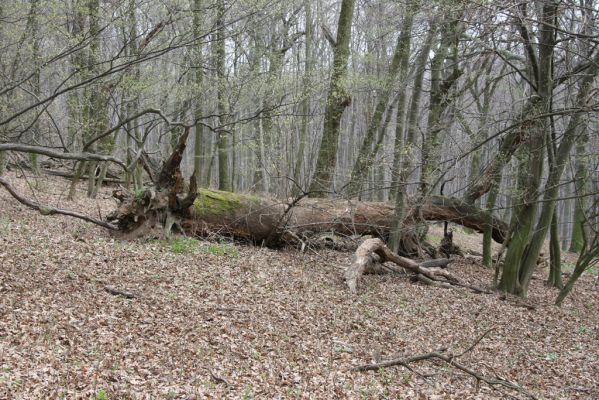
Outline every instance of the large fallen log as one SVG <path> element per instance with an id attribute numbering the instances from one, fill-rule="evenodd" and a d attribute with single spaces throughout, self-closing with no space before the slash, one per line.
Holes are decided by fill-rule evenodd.
<path id="1" fill-rule="evenodd" d="M 168 235 L 172 229 L 178 229 L 187 235 L 196 236 L 218 235 L 238 238 L 273 246 L 294 238 L 303 238 L 324 232 L 334 232 L 341 235 L 372 235 L 386 239 L 391 226 L 393 207 L 390 203 L 376 202 L 363 202 L 340 199 L 318 199 L 310 198 L 292 199 L 286 202 L 252 194 L 227 192 L 196 187 L 194 176 L 190 181 L 189 188 L 185 192 L 182 175 L 179 167 L 189 131 L 185 131 L 172 155 L 159 171 L 148 171 L 150 176 L 155 176 L 155 187 L 134 195 L 120 190 L 114 192 L 114 196 L 120 200 L 120 205 L 107 219 L 128 236 L 143 236 L 154 230 Z M 482 233 L 487 213 L 458 199 L 433 195 L 411 212 L 427 220 L 452 221 Z M 493 238 L 501 243 L 506 238 L 507 226 L 502 220 L 493 218 Z"/>
<path id="2" fill-rule="evenodd" d="M 200 188 L 193 203 L 186 208 L 181 207 L 181 203 L 169 201 L 169 193 L 150 190 L 136 197 L 119 191 L 114 195 L 123 200 L 120 207 L 110 215 L 110 221 L 118 225 L 121 231 L 135 235 L 136 231 L 144 235 L 148 227 L 154 228 L 164 219 L 166 214 L 171 214 L 178 219 L 178 224 L 186 234 L 204 236 L 214 234 L 251 240 L 258 243 L 275 244 L 286 238 L 288 233 L 302 237 L 324 232 L 335 232 L 342 235 L 374 235 L 378 237 L 386 238 L 390 228 L 394 208 L 388 203 L 304 198 L 293 205 L 265 197 Z M 482 231 L 485 213 L 475 207 L 464 203 L 457 199 L 445 198 L 434 196 L 419 207 L 421 215 L 427 220 L 445 220 L 454 222 L 478 231 Z M 508 226 L 496 218 L 493 227 L 493 238 L 498 242 L 503 242 Z"/>

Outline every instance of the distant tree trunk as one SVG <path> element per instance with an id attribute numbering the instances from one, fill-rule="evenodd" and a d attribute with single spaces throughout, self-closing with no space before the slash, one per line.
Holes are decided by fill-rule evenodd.
<path id="1" fill-rule="evenodd" d="M 494 177 L 489 194 L 487 198 L 486 207 L 485 207 L 488 214 L 488 217 L 485 224 L 483 235 L 483 265 L 487 267 L 491 267 L 493 258 L 492 253 L 492 243 L 493 219 L 492 217 L 495 211 L 495 207 L 501 183 L 502 176 L 501 171 L 498 171 Z"/>
<path id="2" fill-rule="evenodd" d="M 496 78 L 492 81 L 491 76 L 494 64 L 493 59 L 488 59 L 484 81 L 484 87 L 482 90 L 482 102 L 480 99 L 481 95 L 476 89 L 470 89 L 480 116 L 478 124 L 478 128 L 476 132 L 472 131 L 464 121 L 464 128 L 469 135 L 472 141 L 476 144 L 487 140 L 489 132 L 489 121 L 491 102 L 501 80 Z M 469 183 L 468 186 L 470 187 L 474 186 L 480 173 L 481 160 L 484 147 L 480 146 L 473 151 L 470 162 L 468 178 Z M 476 206 L 480 204 L 480 196 L 475 202 Z M 474 81 L 474 86 L 477 86 L 476 81 Z M 501 73 L 503 73 L 504 67 Z"/>
<path id="3" fill-rule="evenodd" d="M 427 132 L 422 145 L 420 192 L 421 196 L 426 196 L 431 188 L 432 180 L 437 164 L 431 161 L 439 157 L 438 151 L 442 143 L 441 134 L 445 126 L 443 119 L 443 115 L 451 102 L 450 91 L 462 73 L 459 67 L 457 53 L 460 33 L 462 29 L 458 18 L 450 17 L 443 25 L 440 35 L 439 45 L 435 50 L 435 54 L 431 63 L 431 81 L 427 128 Z M 453 66 L 453 71 L 444 78 L 445 62 L 451 47 L 455 53 L 449 57 Z"/>
<path id="4" fill-rule="evenodd" d="M 574 201 L 574 208 L 570 236 L 570 252 L 578 253 L 582 250 L 584 237 L 585 210 L 588 174 L 588 165 L 587 160 L 589 137 L 589 133 L 588 126 L 591 119 L 586 119 L 579 125 L 580 135 L 576 147 L 575 163 L 574 186 L 575 192 L 578 197 Z M 593 12 L 594 8 L 594 0 L 580 0 L 580 10 L 582 18 L 582 33 L 589 36 L 593 35 L 596 17 L 595 19 Z M 582 40 L 578 50 L 580 54 L 589 54 L 593 47 L 591 40 Z"/>
<path id="5" fill-rule="evenodd" d="M 550 270 L 547 283 L 550 287 L 563 288 L 561 261 L 561 251 L 558 226 L 558 214 L 556 209 L 554 209 L 553 216 L 551 221 L 550 234 Z"/>
<path id="6" fill-rule="evenodd" d="M 277 107 L 281 97 L 280 80 L 285 60 L 285 55 L 295 42 L 301 36 L 298 34 L 289 36 L 289 26 L 290 20 L 284 20 L 281 34 L 274 34 L 269 47 L 268 60 L 268 70 L 266 75 L 265 90 L 263 98 L 262 127 L 260 146 L 263 147 L 265 154 L 269 154 L 268 159 L 271 161 L 270 170 L 282 170 L 281 163 L 284 153 L 282 150 L 283 145 L 280 135 L 275 134 L 274 129 L 274 111 Z M 256 181 L 256 191 L 266 191 L 268 185 L 265 181 L 267 178 L 263 171 L 259 171 L 262 179 Z M 262 148 L 261 151 L 261 170 L 269 170 L 265 164 L 266 159 L 262 157 Z M 278 159 L 275 155 L 279 155 Z"/>
<path id="7" fill-rule="evenodd" d="M 411 50 L 411 44 L 413 21 L 413 13 L 417 11 L 408 6 L 405 18 L 402 25 L 402 30 L 400 34 L 400 39 L 402 43 L 402 55 L 399 78 L 400 86 L 396 109 L 396 128 L 393 158 L 393 162 L 390 195 L 390 200 L 395 200 L 399 189 L 398 185 L 401 165 L 404 158 L 405 146 L 404 138 L 405 134 L 406 110 L 408 97 L 407 92 L 409 69 L 409 62 Z"/>
<path id="8" fill-rule="evenodd" d="M 217 6 L 217 16 L 216 20 L 217 32 L 217 36 L 215 44 L 216 71 L 218 84 L 218 104 L 219 122 L 220 126 L 218 132 L 218 156 L 219 178 L 219 190 L 231 191 L 232 187 L 229 168 L 229 134 L 226 130 L 225 126 L 228 121 L 228 104 L 226 94 L 226 69 L 225 36 L 225 17 L 226 9 L 225 0 L 219 0 Z"/>
<path id="9" fill-rule="evenodd" d="M 302 171 L 304 163 L 306 142 L 309 134 L 311 117 L 310 112 L 310 98 L 311 84 L 313 80 L 314 67 L 313 42 L 313 30 L 312 11 L 311 4 L 312 0 L 306 0 L 304 4 L 306 15 L 305 42 L 304 46 L 305 54 L 301 109 L 302 117 L 302 124 L 301 124 L 297 156 L 293 172 L 294 181 L 295 181 L 292 193 L 296 196 L 300 193 L 300 190 L 305 190 L 305 185 L 306 177 L 302 182 Z"/>
<path id="10" fill-rule="evenodd" d="M 329 191 L 332 186 L 335 167 L 341 118 L 344 110 L 351 103 L 351 97 L 346 87 L 346 80 L 353 15 L 354 0 L 342 0 L 341 9 L 338 22 L 336 44 L 334 50 L 334 58 L 329 91 L 326 103 L 324 119 L 323 135 L 316 164 L 316 168 L 309 191 L 311 197 L 317 197 Z"/>
<path id="11" fill-rule="evenodd" d="M 40 11 L 39 8 L 39 0 L 31 0 L 30 16 L 29 17 L 26 30 L 30 32 L 32 43 L 31 42 L 32 52 L 32 61 L 34 72 L 32 79 L 33 88 L 32 93 L 39 99 L 41 95 L 41 88 L 40 75 L 41 59 L 40 48 L 41 38 L 39 32 L 39 26 L 38 15 Z M 33 145 L 36 145 L 39 137 L 40 129 L 39 116 L 35 116 L 36 120 L 31 129 L 31 140 Z M 40 170 L 38 156 L 35 152 L 30 154 L 31 167 L 34 174 L 39 176 Z"/>
<path id="12" fill-rule="evenodd" d="M 378 141 L 377 145 L 373 150 L 373 144 L 377 134 L 384 136 L 384 132 L 378 133 L 385 130 L 382 126 L 383 117 L 390 101 L 392 90 L 399 74 L 403 68 L 407 68 L 407 64 L 406 59 L 409 59 L 410 38 L 413 18 L 412 14 L 408 13 L 402 27 L 401 34 L 398 36 L 392 60 L 391 65 L 388 71 L 375 107 L 373 116 L 368 125 L 367 132 L 352 170 L 349 185 L 348 183 L 347 191 L 350 196 L 355 196 L 361 189 L 365 175 L 369 170 L 372 165 L 382 141 Z M 391 109 L 389 106 L 388 117 L 386 123 L 390 119 Z"/>
<path id="13" fill-rule="evenodd" d="M 85 135 L 86 123 L 88 119 L 88 107 L 86 107 L 87 96 L 85 90 L 81 100 L 74 92 L 69 93 L 70 112 L 69 119 L 69 127 L 73 136 L 72 139 L 75 147 L 77 147 L 77 143 L 76 132 L 79 130 L 75 123 L 81 122 L 83 131 L 81 135 L 80 141 L 84 143 Z M 71 33 L 75 40 L 82 40 L 77 36 L 83 33 L 86 19 L 89 15 L 89 4 L 79 0 L 73 3 L 73 13 L 75 16 L 73 23 L 73 28 Z M 67 199 L 72 200 L 75 198 L 77 186 L 87 167 L 87 163 L 83 161 L 75 163 L 75 169 L 74 176 L 71 182 Z M 73 57 L 74 70 L 82 70 L 80 79 L 84 79 L 88 74 L 87 69 L 89 65 L 87 58 L 87 51 L 82 50 Z M 83 106 L 78 104 L 84 102 Z"/>
<path id="14" fill-rule="evenodd" d="M 550 234 L 550 269 L 547 284 L 552 287 L 561 288 L 563 287 L 561 276 L 561 253 L 558 226 L 557 200 L 556 198 L 551 219 L 549 232 Z M 548 162 L 550 171 L 549 175 L 551 176 L 551 171 L 556 165 L 557 142 L 554 119 L 551 116 L 551 131 L 547 138 L 548 142 L 547 147 Z M 559 196 L 559 187 L 555 193 L 555 197 Z"/>
<path id="15" fill-rule="evenodd" d="M 432 44 L 437 31 L 433 20 L 431 21 L 425 41 L 416 61 L 415 74 L 410 107 L 408 115 L 408 123 L 403 161 L 400 165 L 401 170 L 398 173 L 398 184 L 391 229 L 388 242 L 389 246 L 393 251 L 397 252 L 401 245 L 401 240 L 403 236 L 403 226 L 406 215 L 405 211 L 407 199 L 407 181 L 413 170 L 415 163 L 414 159 L 419 116 L 423 82 L 427 62 Z"/>
<path id="16" fill-rule="evenodd" d="M 570 252 L 579 253 L 582 247 L 583 237 L 583 233 L 585 202 L 585 198 L 588 176 L 588 164 L 586 161 L 586 154 L 588 151 L 588 133 L 584 123 L 578 128 L 582 131 L 576 146 L 575 166 L 574 185 L 577 197 L 574 201 L 574 212 L 572 221 L 571 240 L 569 250 Z"/>
<path id="17" fill-rule="evenodd" d="M 195 42 L 193 46 L 194 84 L 195 93 L 203 93 L 203 81 L 202 48 L 201 39 L 203 24 L 203 15 L 205 11 L 203 8 L 203 0 L 193 0 L 192 4 L 193 10 L 193 30 Z M 195 128 L 194 157 L 194 170 L 198 186 L 202 187 L 207 185 L 207 178 L 204 169 L 204 165 L 205 144 L 203 143 L 204 131 L 201 121 L 203 114 L 203 104 L 201 95 L 196 95 L 194 103 L 194 117 L 196 121 Z"/>

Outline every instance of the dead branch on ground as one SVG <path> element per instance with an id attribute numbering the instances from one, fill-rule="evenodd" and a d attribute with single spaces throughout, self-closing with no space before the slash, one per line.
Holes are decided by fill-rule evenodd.
<path id="1" fill-rule="evenodd" d="M 99 220 L 89 216 L 72 211 L 60 209 L 40 204 L 30 200 L 18 194 L 12 185 L 4 178 L 0 177 L 0 185 L 4 186 L 7 191 L 18 201 L 22 204 L 32 209 L 39 211 L 44 216 L 58 214 L 72 217 L 84 220 L 111 230 L 119 230 L 116 226 L 107 222 Z"/>
<path id="2" fill-rule="evenodd" d="M 490 328 L 477 338 L 467 349 L 456 355 L 448 352 L 446 354 L 446 349 L 409 356 L 403 356 L 372 364 L 368 364 L 357 367 L 353 370 L 361 372 L 375 370 L 399 365 L 411 369 L 410 364 L 413 363 L 428 360 L 440 360 L 457 369 L 475 378 L 479 382 L 483 382 L 489 385 L 492 389 L 498 390 L 497 385 L 523 394 L 532 399 L 536 399 L 536 396 L 517 384 L 499 377 L 491 377 L 485 376 L 474 370 L 456 361 L 459 358 L 472 351 L 494 328 Z"/>
<path id="3" fill-rule="evenodd" d="M 105 291 L 110 294 L 116 296 L 121 296 L 128 299 L 132 299 L 137 297 L 136 295 L 128 291 L 117 288 L 113 286 L 106 285 L 104 288 Z"/>

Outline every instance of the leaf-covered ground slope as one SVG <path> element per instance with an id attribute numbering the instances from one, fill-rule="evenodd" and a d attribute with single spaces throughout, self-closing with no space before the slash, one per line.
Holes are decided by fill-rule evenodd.
<path id="1" fill-rule="evenodd" d="M 228 398 L 399 399 L 503 399 L 507 396 L 447 366 L 424 362 L 413 366 L 421 376 L 400 366 L 362 374 L 351 369 L 376 359 L 432 351 L 445 346 L 460 352 L 488 328 L 496 328 L 461 362 L 485 375 L 496 376 L 518 383 L 542 399 L 599 398 L 599 302 L 592 275 L 583 276 L 561 310 L 551 305 L 557 293 L 542 286 L 546 271 L 539 271 L 532 285 L 530 302 L 538 307 L 533 311 L 502 300 L 497 296 L 426 287 L 410 282 L 406 276 L 368 276 L 362 281 L 358 296 L 350 296 L 342 280 L 342 272 L 351 259 L 351 254 L 328 251 L 300 253 L 293 250 L 276 251 L 255 247 L 238 246 L 236 251 L 206 242 L 190 243 L 178 247 L 158 241 L 119 242 L 101 228 L 66 217 L 44 217 L 19 205 L 4 190 L 0 190 L 0 399 L 173 399 Z M 105 190 L 98 201 L 88 201 L 81 193 L 77 202 L 65 202 L 67 181 L 20 179 L 8 176 L 21 193 L 32 196 L 28 185 L 36 185 L 38 200 L 60 207 L 84 210 L 92 215 L 105 214 L 115 205 Z M 488 286 L 492 273 L 465 259 L 451 265 L 450 270 L 470 283 Z M 108 285 L 136 294 L 133 300 L 111 294 L 104 289 Z"/>

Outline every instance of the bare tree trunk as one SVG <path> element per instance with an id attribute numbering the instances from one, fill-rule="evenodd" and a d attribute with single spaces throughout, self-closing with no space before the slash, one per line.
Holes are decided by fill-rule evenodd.
<path id="1" fill-rule="evenodd" d="M 41 95 L 40 69 L 41 65 L 40 45 L 41 39 L 39 36 L 39 23 L 38 19 L 39 7 L 39 0 L 32 0 L 31 3 L 30 15 L 28 21 L 26 29 L 30 32 L 32 40 L 32 51 L 33 65 L 35 69 L 34 75 L 32 79 L 33 83 L 33 94 L 39 99 Z M 35 122 L 31 128 L 32 144 L 36 145 L 39 137 L 40 130 L 39 115 L 38 115 Z M 31 153 L 30 158 L 32 171 L 36 175 L 40 175 L 40 170 L 38 157 L 36 153 Z"/>
<path id="2" fill-rule="evenodd" d="M 547 133 L 550 128 L 548 118 L 539 118 L 535 123 L 530 135 L 530 140 L 526 143 L 524 159 L 521 163 L 519 174 L 526 175 L 521 181 L 522 194 L 519 198 L 520 205 L 516 212 L 518 223 L 513 225 L 513 232 L 504 263 L 503 275 L 499 284 L 499 288 L 504 291 L 526 297 L 529 285 L 543 240 L 547 229 L 542 228 L 543 232 L 537 233 L 533 230 L 537 215 L 539 189 L 542 176 L 544 157 L 544 149 Z M 539 30 L 540 34 L 540 43 L 538 53 L 538 63 L 531 61 L 531 70 L 538 64 L 538 71 L 537 89 L 540 99 L 535 115 L 539 115 L 550 112 L 553 81 L 553 53 L 555 45 L 555 36 L 554 32 L 557 13 L 557 3 L 553 1 L 547 1 L 543 6 Z M 542 226 L 548 226 L 553 212 L 551 208 Z"/>
<path id="3" fill-rule="evenodd" d="M 403 68 L 407 68 L 407 64 L 406 59 L 409 59 L 410 38 L 412 26 L 413 17 L 412 13 L 408 13 L 404 22 L 401 34 L 398 36 L 391 64 L 376 104 L 373 116 L 368 126 L 366 135 L 355 163 L 352 170 L 349 184 L 347 189 L 349 196 L 354 196 L 360 191 L 365 175 L 372 165 L 382 141 L 378 140 L 373 150 L 373 144 L 377 134 L 384 138 L 384 127 L 386 123 L 382 126 L 383 118 L 386 109 L 388 108 L 386 122 L 390 121 L 391 107 L 388 107 L 392 92 L 396 80 Z"/>
<path id="4" fill-rule="evenodd" d="M 201 38 L 203 25 L 203 21 L 202 17 L 205 11 L 203 8 L 203 0 L 193 0 L 192 4 L 193 10 L 193 27 L 194 39 L 196 42 L 193 46 L 194 81 L 195 87 L 195 91 L 200 94 L 203 90 L 203 79 L 204 75 L 202 61 L 203 60 Z M 205 145 L 203 142 L 204 128 L 201 119 L 203 115 L 203 108 L 202 95 L 197 95 L 195 99 L 194 117 L 196 121 L 195 128 L 194 157 L 194 170 L 198 186 L 207 186 L 207 180 L 204 173 L 202 175 L 204 161 Z"/>
<path id="5" fill-rule="evenodd" d="M 551 222 L 550 235 L 550 270 L 548 280 L 548 285 L 557 288 L 563 288 L 561 261 L 561 250 L 559 236 L 557 211 L 555 208 Z"/>
<path id="6" fill-rule="evenodd" d="M 313 24 L 311 0 L 306 0 L 304 3 L 306 14 L 305 45 L 304 79 L 303 77 L 302 100 L 301 108 L 302 118 L 302 124 L 300 130 L 298 152 L 293 172 L 294 182 L 294 187 L 292 192 L 296 197 L 301 191 L 305 190 L 307 180 L 305 176 L 302 182 L 302 171 L 304 164 L 306 142 L 309 136 L 311 115 L 310 99 L 311 83 L 313 80 L 314 67 L 313 42 Z"/>
<path id="7" fill-rule="evenodd" d="M 428 33 L 420 53 L 416 61 L 416 70 L 414 80 L 414 85 L 408 117 L 408 123 L 403 161 L 401 164 L 401 169 L 398 173 L 398 184 L 393 217 L 391 232 L 388 243 L 392 251 L 398 252 L 401 245 L 400 241 L 403 236 L 403 228 L 404 220 L 406 216 L 405 211 L 407 199 L 407 181 L 413 170 L 415 164 L 414 155 L 415 157 L 416 135 L 417 132 L 423 81 L 426 65 L 434 37 L 436 36 L 436 28 L 433 20 L 431 21 Z"/>
<path id="8" fill-rule="evenodd" d="M 349 47 L 351 35 L 351 27 L 353 18 L 354 0 L 342 0 L 341 9 L 338 22 L 337 37 L 334 52 L 333 68 L 330 81 L 330 86 L 326 104 L 322 140 L 316 164 L 315 173 L 309 190 L 310 196 L 317 197 L 329 191 L 332 187 L 340 129 L 341 118 L 344 110 L 351 103 L 351 97 L 346 87 L 346 79 L 349 54 Z"/>
<path id="9" fill-rule="evenodd" d="M 423 197 L 427 195 L 431 189 L 432 179 L 436 168 L 431 161 L 439 157 L 438 151 L 442 143 L 441 133 L 445 127 L 443 116 L 451 101 L 450 91 L 455 83 L 462 73 L 459 67 L 457 53 L 460 33 L 462 29 L 458 17 L 452 17 L 447 18 L 440 33 L 439 45 L 435 51 L 435 55 L 431 63 L 431 83 L 427 127 L 427 132 L 422 145 L 420 188 L 420 193 Z M 452 47 L 454 52 L 449 58 L 453 64 L 453 71 L 444 78 L 444 66 L 449 52 Z"/>
<path id="10" fill-rule="evenodd" d="M 574 186 L 577 197 L 574 201 L 574 209 L 572 221 L 571 240 L 569 250 L 570 252 L 579 253 L 582 248 L 583 236 L 584 214 L 588 173 L 588 165 L 586 161 L 586 154 L 588 151 L 588 133 L 584 122 L 579 128 L 582 132 L 579 140 L 576 146 L 575 171 L 574 178 Z"/>
<path id="11" fill-rule="evenodd" d="M 218 156 L 219 178 L 219 189 L 227 191 L 232 191 L 232 186 L 229 168 L 229 134 L 226 130 L 225 126 L 228 121 L 228 113 L 229 113 L 226 95 L 226 76 L 225 31 L 225 17 L 226 9 L 225 0 L 219 0 L 217 7 L 217 17 L 216 21 L 217 29 L 217 38 L 215 43 L 216 71 L 218 83 L 218 109 L 220 126 L 218 132 Z"/>
<path id="12" fill-rule="evenodd" d="M 398 190 L 400 170 L 404 157 L 405 149 L 404 135 L 405 135 L 406 110 L 408 97 L 407 93 L 409 61 L 411 50 L 411 44 L 413 20 L 413 14 L 415 10 L 408 8 L 406 11 L 406 16 L 402 26 L 402 30 L 400 34 L 400 39 L 402 43 L 402 57 L 399 76 L 400 86 L 396 109 L 396 126 L 393 161 L 390 195 L 390 200 L 395 200 Z"/>

